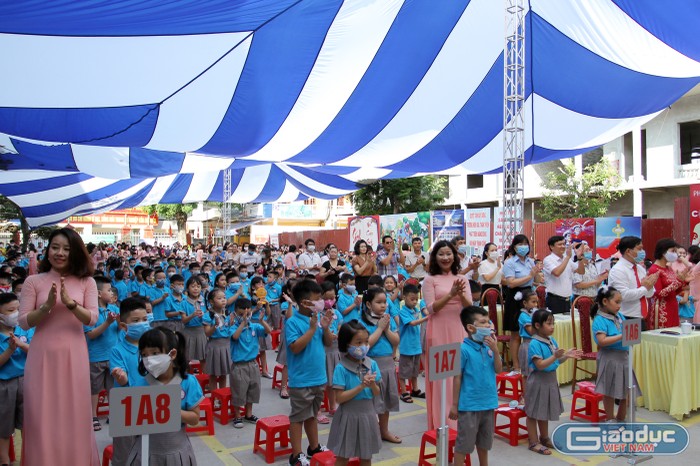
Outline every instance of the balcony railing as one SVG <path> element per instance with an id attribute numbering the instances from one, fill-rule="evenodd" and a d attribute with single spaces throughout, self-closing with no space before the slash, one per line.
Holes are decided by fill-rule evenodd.
<path id="1" fill-rule="evenodd" d="M 700 164 L 687 164 L 685 165 L 681 165 L 678 169 L 678 178 L 691 179 L 696 179 L 694 180 L 700 179 Z"/>

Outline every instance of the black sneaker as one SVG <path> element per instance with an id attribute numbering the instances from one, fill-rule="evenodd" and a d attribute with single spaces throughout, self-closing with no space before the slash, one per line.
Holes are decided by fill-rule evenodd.
<path id="1" fill-rule="evenodd" d="M 257 423 L 259 419 L 257 416 L 253 415 L 245 417 L 244 416 L 243 420 L 249 423 L 255 424 Z"/>
<path id="2" fill-rule="evenodd" d="M 238 429 L 243 428 L 243 423 L 242 418 L 238 417 L 233 419 L 233 427 Z"/>
<path id="3" fill-rule="evenodd" d="M 307 449 L 307 457 L 312 458 L 315 454 L 327 451 L 329 451 L 329 449 L 324 445 L 319 444 L 316 448 L 312 450 L 309 445 Z"/>
<path id="4" fill-rule="evenodd" d="M 291 466 L 310 466 L 310 462 L 306 455 L 304 453 L 300 453 L 296 455 L 290 455 L 289 464 Z"/>

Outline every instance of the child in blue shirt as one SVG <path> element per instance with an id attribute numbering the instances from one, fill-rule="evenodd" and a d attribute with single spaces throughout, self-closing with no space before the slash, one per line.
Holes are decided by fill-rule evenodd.
<path id="1" fill-rule="evenodd" d="M 229 340 L 231 336 L 231 327 L 225 313 L 225 306 L 226 300 L 224 291 L 218 288 L 216 288 L 209 293 L 207 299 L 209 306 L 209 311 L 204 313 L 203 318 L 205 335 L 209 338 L 206 348 L 206 364 L 203 371 L 210 376 L 210 390 L 226 387 L 226 378 L 230 374 L 231 366 L 231 356 Z"/>
<path id="2" fill-rule="evenodd" d="M 389 431 L 389 413 L 399 411 L 399 403 L 398 388 L 395 371 L 394 352 L 399 343 L 399 337 L 395 321 L 387 311 L 387 300 L 385 291 L 381 288 L 369 288 L 363 295 L 363 314 L 360 323 L 366 327 L 370 335 L 369 340 L 370 349 L 368 355 L 376 361 L 381 373 L 380 393 L 379 397 L 375 398 L 382 439 L 392 443 L 401 443 L 401 439 Z"/>
<path id="3" fill-rule="evenodd" d="M 528 361 L 528 356 L 529 346 L 534 330 L 531 325 L 532 319 L 532 314 L 536 311 L 539 304 L 539 300 L 535 291 L 531 289 L 525 289 L 516 293 L 514 299 L 517 301 L 522 301 L 522 307 L 518 319 L 519 329 L 519 334 L 521 338 L 521 343 L 519 348 L 518 357 L 519 361 Z M 521 364 L 520 371 L 525 382 L 530 372 L 530 368 L 529 364 Z M 526 384 L 524 384 L 521 402 L 523 403 L 526 389 Z"/>
<path id="4" fill-rule="evenodd" d="M 168 320 L 163 326 L 164 326 L 176 332 L 182 332 L 184 325 L 182 322 L 182 317 L 186 314 L 183 308 L 184 294 L 184 280 L 182 276 L 178 274 L 176 274 L 170 277 L 170 295 L 166 298 L 165 305 L 165 314 Z"/>
<path id="5" fill-rule="evenodd" d="M 130 296 L 139 296 L 141 289 L 141 287 L 144 283 L 142 276 L 142 271 L 144 270 L 144 266 L 138 265 L 133 269 L 133 277 L 129 285 L 129 290 Z"/>
<path id="6" fill-rule="evenodd" d="M 387 311 L 398 326 L 399 322 L 399 318 L 398 316 L 400 309 L 400 290 L 396 278 L 392 275 L 387 275 L 384 279 L 383 286 L 387 295 Z"/>
<path id="7" fill-rule="evenodd" d="M 186 355 L 188 362 L 198 360 L 203 366 L 205 363 L 207 338 L 204 332 L 203 319 L 205 305 L 203 299 L 201 282 L 197 276 L 192 276 L 187 280 L 186 287 L 186 296 L 182 303 L 182 308 L 184 312 L 182 319 L 184 325 L 183 334 L 186 340 Z"/>
<path id="8" fill-rule="evenodd" d="M 2 293 L 0 297 L 0 391 L 2 398 L 0 405 L 0 464 L 10 464 L 9 455 L 10 440 L 16 428 L 22 430 L 23 408 L 23 380 L 26 357 L 30 342 L 34 332 L 34 327 L 28 331 L 23 330 L 18 326 L 19 310 L 19 301 L 16 295 L 12 293 Z"/>
<path id="9" fill-rule="evenodd" d="M 235 312 L 230 316 L 231 326 L 231 337 L 230 350 L 233 363 L 231 367 L 230 380 L 232 399 L 231 403 L 236 409 L 237 414 L 240 407 L 245 407 L 245 414 L 243 418 L 236 416 L 233 421 L 233 427 L 238 428 L 243 428 L 243 421 L 255 424 L 258 419 L 252 412 L 252 404 L 260 402 L 261 384 L 260 369 L 256 361 L 259 351 L 259 335 L 267 334 L 272 330 L 264 319 L 257 322 L 252 321 L 252 302 L 246 298 L 239 298 L 235 304 Z"/>
<path id="10" fill-rule="evenodd" d="M 289 399 L 288 384 L 287 351 L 286 336 L 283 330 L 280 334 L 280 341 L 276 361 L 279 364 L 283 366 L 281 380 L 280 397 L 283 399 Z M 282 298 L 283 300 L 280 306 L 282 317 L 285 323 L 293 314 L 295 312 L 296 304 L 293 300 L 292 288 L 296 283 L 296 279 L 291 279 L 286 282 L 283 288 Z"/>
<path id="11" fill-rule="evenodd" d="M 371 464 L 372 456 L 381 450 L 382 442 L 374 405 L 374 398 L 380 395 L 381 372 L 376 362 L 366 356 L 369 349 L 369 333 L 362 324 L 355 320 L 341 325 L 338 335 L 338 346 L 343 355 L 333 374 L 333 386 L 339 406 L 331 426 L 328 442 L 337 459 L 337 464 L 345 465 L 350 457 L 359 457 L 363 465 Z"/>
<path id="12" fill-rule="evenodd" d="M 265 321 L 269 323 L 271 314 L 271 311 L 263 278 L 259 276 L 254 276 L 250 282 L 250 291 L 251 301 L 254 308 L 251 318 L 253 322 L 258 323 Z M 270 334 L 259 334 L 260 359 L 262 367 L 262 376 L 271 380 L 272 375 L 268 369 L 266 354 L 266 350 L 272 350 L 272 343 Z"/>
<path id="13" fill-rule="evenodd" d="M 149 464 L 165 464 L 181 466 L 196 464 L 196 458 L 189 437 L 186 432 L 186 425 L 193 426 L 199 424 L 200 414 L 199 405 L 204 398 L 201 388 L 196 378 L 187 372 L 188 364 L 185 358 L 185 342 L 183 336 L 163 327 L 159 327 L 148 331 L 140 338 L 138 348 L 140 359 L 138 370 L 148 385 L 179 385 L 181 389 L 181 402 L 179 416 L 181 420 L 181 429 L 175 432 L 151 434 L 149 440 Z M 141 442 L 137 440 L 132 447 L 127 464 L 141 464 Z"/>
<path id="14" fill-rule="evenodd" d="M 418 305 L 419 301 L 419 290 L 417 286 L 408 284 L 403 287 L 404 304 L 399 311 L 399 351 L 400 355 L 399 362 L 399 389 L 402 394 L 400 399 L 407 403 L 413 403 L 413 397 L 420 398 L 425 398 L 425 393 L 418 388 L 418 377 L 420 370 L 420 359 L 423 351 L 421 341 L 421 324 L 429 318 L 423 315 Z M 413 390 L 409 393 L 406 389 L 406 379 L 410 379 Z"/>
<path id="15" fill-rule="evenodd" d="M 267 282 L 265 286 L 267 293 L 267 298 L 270 308 L 270 315 L 271 327 L 276 330 L 281 329 L 281 315 L 280 300 L 282 293 L 282 287 L 277 279 L 279 279 L 277 271 L 273 269 L 267 272 Z"/>
<path id="16" fill-rule="evenodd" d="M 118 269 L 114 271 L 114 275 L 113 286 L 118 290 L 117 295 L 117 299 L 119 303 L 129 296 L 128 286 L 124 280 L 124 269 Z"/>
<path id="17" fill-rule="evenodd" d="M 322 297 L 324 301 L 324 313 L 332 313 L 333 320 L 330 325 L 330 330 L 333 338 L 332 345 L 325 348 L 326 356 L 326 372 L 328 380 L 326 391 L 329 403 L 329 411 L 332 416 L 335 412 L 336 406 L 335 393 L 332 387 L 332 381 L 335 368 L 340 360 L 340 356 L 337 339 L 338 331 L 343 322 L 342 314 L 334 307 L 336 303 L 336 288 L 334 283 L 330 281 L 325 281 L 321 284 L 322 292 Z M 317 419 L 320 424 L 326 424 L 331 422 L 328 418 L 319 414 Z"/>
<path id="18" fill-rule="evenodd" d="M 337 304 L 337 308 L 343 316 L 343 322 L 349 322 L 353 320 L 359 320 L 361 317 L 361 309 L 362 301 L 357 292 L 356 289 L 354 276 L 348 273 L 343 273 L 340 278 L 340 292 L 338 293 Z"/>
<path id="19" fill-rule="evenodd" d="M 94 326 L 83 326 L 84 332 L 86 336 L 90 367 L 91 396 L 93 417 L 93 429 L 97 431 L 101 430 L 101 425 L 97 415 L 97 409 L 99 393 L 103 390 L 109 391 L 114 386 L 114 381 L 110 372 L 109 361 L 112 348 L 117 344 L 119 333 L 119 328 L 117 320 L 119 315 L 119 309 L 112 304 L 113 296 L 110 280 L 101 276 L 95 276 L 95 281 L 97 286 L 98 308 L 98 317 Z"/>
<path id="20" fill-rule="evenodd" d="M 502 364 L 496 339 L 491 328 L 488 312 L 480 306 L 464 307 L 460 314 L 460 320 L 468 335 L 461 344 L 461 376 L 453 378 L 453 402 L 448 418 L 458 421 L 457 436 L 454 452 L 454 464 L 464 464 L 466 455 L 470 454 L 476 447 L 480 465 L 488 465 L 488 451 L 492 448 L 494 429 L 494 411 L 498 406 L 498 398 L 496 386 L 496 374 L 502 371 Z"/>
<path id="21" fill-rule="evenodd" d="M 168 321 L 168 317 L 166 315 L 166 301 L 170 294 L 170 290 L 167 286 L 167 281 L 165 272 L 159 270 L 154 273 L 154 286 L 149 291 L 149 295 L 148 297 L 152 306 L 153 318 L 154 326 L 166 325 Z"/>
<path id="22" fill-rule="evenodd" d="M 333 338 L 329 328 L 333 317 L 330 313 L 322 314 L 324 306 L 321 287 L 313 280 L 307 279 L 298 282 L 293 289 L 294 300 L 298 306 L 298 310 L 287 321 L 285 327 L 290 399 L 291 397 L 290 430 L 292 452 L 289 462 L 292 466 L 308 464 L 308 458 L 327 449 L 319 443 L 317 417 L 319 408 L 323 402 L 325 386 L 327 382 L 325 367 L 325 353 L 324 346 L 331 346 Z M 302 426 L 306 432 L 309 443 L 306 456 L 302 451 Z"/>

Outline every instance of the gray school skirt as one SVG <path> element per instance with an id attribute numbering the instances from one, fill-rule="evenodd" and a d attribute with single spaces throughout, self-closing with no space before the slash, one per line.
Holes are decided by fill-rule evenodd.
<path id="1" fill-rule="evenodd" d="M 628 374 L 629 368 L 627 351 L 611 350 L 599 349 L 597 361 L 597 375 L 595 392 L 618 399 L 627 399 L 629 380 Z M 636 377 L 633 371 L 635 385 L 637 388 L 637 396 L 641 396 L 641 392 Z"/>
<path id="2" fill-rule="evenodd" d="M 333 418 L 328 439 L 328 448 L 334 452 L 336 456 L 343 458 L 359 457 L 361 459 L 369 459 L 381 450 L 382 442 L 376 413 L 372 399 L 353 399 L 345 403 L 340 404 Z"/>
<path id="3" fill-rule="evenodd" d="M 527 381 L 525 397 L 525 410 L 527 417 L 538 420 L 547 421 L 558 421 L 564 410 L 555 371 L 543 371 L 533 370 L 529 375 Z"/>
<path id="4" fill-rule="evenodd" d="M 231 369 L 231 364 L 230 343 L 228 338 L 210 338 L 206 346 L 206 359 L 204 372 L 209 375 L 216 376 L 224 376 L 229 374 Z"/>
<path id="5" fill-rule="evenodd" d="M 207 338 L 204 332 L 204 328 L 201 326 L 197 327 L 186 327 L 182 330 L 185 337 L 186 343 L 186 351 L 187 361 L 198 360 L 204 360 L 206 355 Z"/>
<path id="6" fill-rule="evenodd" d="M 149 466 L 196 466 L 197 462 L 193 449 L 183 425 L 180 430 L 176 432 L 155 434 L 151 434 L 149 440 Z M 141 437 L 137 436 L 126 464 L 133 466 L 141 466 Z"/>
<path id="7" fill-rule="evenodd" d="M 388 412 L 399 412 L 399 404 L 398 385 L 396 377 L 396 366 L 392 356 L 385 356 L 383 357 L 375 357 L 373 358 L 377 364 L 381 373 L 380 392 L 379 396 L 374 398 L 375 409 L 377 414 L 382 414 Z"/>

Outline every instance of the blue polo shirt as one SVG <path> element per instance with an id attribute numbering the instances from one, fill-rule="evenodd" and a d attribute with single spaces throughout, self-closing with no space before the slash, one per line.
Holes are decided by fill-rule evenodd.
<path id="1" fill-rule="evenodd" d="M 259 337 L 265 335 L 265 330 L 263 326 L 257 323 L 250 323 L 247 327 L 242 330 L 238 340 L 232 337 L 231 342 L 231 353 L 233 362 L 248 362 L 256 359 L 260 352 L 259 345 Z M 237 331 L 239 324 L 235 324 L 230 327 L 232 336 Z"/>
<path id="2" fill-rule="evenodd" d="M 350 390 L 362 383 L 357 371 L 350 371 L 341 363 L 336 365 L 333 375 L 333 389 Z M 373 399 L 374 395 L 369 387 L 364 387 L 353 399 L 359 400 L 362 399 Z M 381 373 L 376 362 L 373 360 L 369 359 L 372 373 L 376 374 L 376 383 L 381 382 Z"/>
<path id="3" fill-rule="evenodd" d="M 387 339 L 386 335 L 382 333 L 382 334 L 374 345 L 370 349 L 367 355 L 373 358 L 379 357 L 393 356 L 394 351 L 391 342 Z M 376 331 L 377 327 L 376 325 L 372 325 L 361 319 L 360 322 L 368 331 L 370 335 Z M 396 331 L 397 329 L 396 322 L 392 317 L 390 320 L 390 331 Z"/>
<path id="4" fill-rule="evenodd" d="M 330 331 L 334 334 L 337 335 L 340 327 L 341 327 L 344 322 L 344 320 L 341 312 L 336 309 L 333 309 L 333 319 L 329 327 Z"/>
<path id="5" fill-rule="evenodd" d="M 230 338 L 232 334 L 231 331 L 231 327 L 229 324 L 229 319 L 225 316 L 222 315 L 223 321 L 223 325 L 219 327 L 216 327 L 217 323 L 216 316 L 212 317 L 209 311 L 204 312 L 203 321 L 204 324 L 210 326 L 214 326 L 215 330 L 209 338 L 211 339 Z"/>
<path id="6" fill-rule="evenodd" d="M 615 321 L 602 316 L 599 312 L 595 317 L 592 324 L 592 330 L 596 344 L 598 344 L 598 334 L 602 332 L 607 336 L 616 336 L 622 334 L 622 323 L 626 318 L 619 311 L 617 315 L 619 324 L 617 326 Z M 599 347 L 599 350 L 608 350 L 627 351 L 629 347 L 623 346 L 621 340 L 613 344 L 603 347 Z"/>
<path id="7" fill-rule="evenodd" d="M 534 338 L 532 338 L 529 345 L 528 356 L 528 365 L 533 370 L 539 370 L 535 366 L 532 360 L 534 356 L 538 356 L 543 359 L 547 359 L 553 355 L 551 348 L 546 344 Z M 541 371 L 545 372 L 556 371 L 560 363 L 557 359 L 549 366 Z M 557 341 L 552 337 L 549 337 L 555 350 L 558 349 Z"/>
<path id="8" fill-rule="evenodd" d="M 496 375 L 494 365 L 494 354 L 492 350 L 482 343 L 478 343 L 467 337 L 463 341 L 461 347 L 461 386 L 459 396 L 458 411 L 481 411 L 494 409 L 498 407 L 498 395 L 496 387 Z"/>
<path id="9" fill-rule="evenodd" d="M 178 300 L 175 296 L 171 294 L 165 301 L 165 312 L 178 312 L 183 311 L 183 304 L 186 300 L 182 294 Z M 167 319 L 175 321 L 181 321 L 182 319 L 180 313 L 175 317 L 170 317 Z"/>
<path id="10" fill-rule="evenodd" d="M 347 308 L 354 303 L 355 297 L 359 295 L 356 291 L 351 295 L 347 294 L 343 288 L 338 294 L 336 306 L 341 313 Z M 348 312 L 348 314 L 344 315 L 343 319 L 345 322 L 349 322 L 352 320 L 360 320 L 360 314 L 361 304 Z"/>
<path id="11" fill-rule="evenodd" d="M 296 388 L 312 387 L 326 384 L 327 380 L 325 360 L 325 352 L 323 340 L 323 329 L 317 326 L 314 335 L 305 347 L 296 355 L 289 347 L 309 329 L 310 323 L 310 317 L 303 315 L 299 312 L 295 312 L 286 322 L 285 329 L 285 334 L 287 349 L 287 359 L 289 382 L 289 387 Z"/>
<path id="12" fill-rule="evenodd" d="M 17 347 L 10 357 L 8 361 L 0 367 L 0 380 L 8 380 L 23 376 L 25 367 L 27 354 L 21 348 Z M 21 341 L 29 344 L 34 334 L 34 327 L 27 331 L 26 331 L 17 326 L 13 331 L 14 335 Z M 10 337 L 0 333 L 0 353 L 6 351 L 9 346 Z"/>
<path id="13" fill-rule="evenodd" d="M 265 287 L 267 294 L 267 300 L 272 304 L 279 304 L 279 301 L 282 294 L 282 288 L 280 284 L 276 282 L 272 283 L 268 283 Z"/>
<path id="14" fill-rule="evenodd" d="M 134 279 L 129 284 L 129 293 L 130 297 L 133 293 L 141 294 L 140 293 L 141 286 L 145 284 L 145 282 L 140 282 Z"/>
<path id="15" fill-rule="evenodd" d="M 138 367 L 139 358 L 138 351 L 138 346 L 131 343 L 124 338 L 119 340 L 111 351 L 109 359 L 110 373 L 116 368 L 120 368 L 124 370 L 128 377 L 128 387 L 141 386 L 146 385 L 146 379 L 138 373 Z M 114 383 L 115 387 L 122 387 L 115 378 Z"/>
<path id="16" fill-rule="evenodd" d="M 520 313 L 518 318 L 519 328 L 519 335 L 524 339 L 531 339 L 532 337 L 527 331 L 525 327 L 532 324 L 532 316 L 528 312 L 523 309 Z"/>
<path id="17" fill-rule="evenodd" d="M 505 278 L 514 278 L 518 279 L 529 275 L 532 269 L 535 265 L 534 260 L 527 256 L 523 262 L 518 255 L 505 260 L 503 267 L 503 273 Z M 519 286 L 522 287 L 532 286 L 533 280 L 531 279 L 527 282 Z"/>
<path id="18" fill-rule="evenodd" d="M 117 298 L 120 302 L 124 300 L 128 297 L 129 297 L 129 293 L 127 284 L 122 280 L 120 281 L 115 281 L 117 280 L 113 281 L 113 285 L 117 290 Z"/>
<path id="19" fill-rule="evenodd" d="M 154 321 L 167 321 L 168 319 L 165 314 L 167 303 L 167 298 L 155 305 L 152 305 L 154 318 Z M 166 287 L 160 288 L 154 285 L 149 292 L 149 297 L 152 303 L 155 300 L 159 299 L 166 293 L 170 294 L 171 292 L 169 288 Z"/>
<path id="20" fill-rule="evenodd" d="M 419 309 L 411 309 L 404 305 L 399 312 L 399 334 L 400 338 L 399 349 L 399 354 L 406 356 L 413 356 L 422 354 L 422 348 L 420 334 L 420 325 L 410 325 L 411 322 L 418 320 L 422 318 L 422 314 Z"/>
<path id="21" fill-rule="evenodd" d="M 392 301 L 390 298 L 390 293 L 386 293 L 387 303 L 387 311 L 390 315 L 393 318 L 398 316 L 400 311 L 400 307 L 401 307 L 399 298 L 397 296 L 397 299 Z"/>
<path id="22" fill-rule="evenodd" d="M 181 384 L 182 391 L 181 394 L 182 397 L 181 402 L 181 409 L 184 410 L 190 411 L 196 407 L 204 398 L 200 384 L 194 375 L 186 374 L 186 377 L 182 379 Z"/>
<path id="23" fill-rule="evenodd" d="M 194 304 L 190 302 L 189 298 L 184 298 L 181 305 L 187 316 L 194 314 L 196 310 Z M 200 327 L 203 325 L 203 321 L 202 317 L 195 317 L 185 324 L 186 327 Z M 204 306 L 200 305 L 200 310 L 204 311 Z"/>
<path id="24" fill-rule="evenodd" d="M 119 315 L 119 309 L 114 305 L 109 304 L 106 308 L 99 308 L 97 320 L 95 326 L 83 326 L 87 345 L 90 362 L 100 362 L 109 360 L 111 351 L 119 339 L 119 332 L 120 332 L 117 319 L 109 325 L 101 335 L 91 340 L 87 335 L 87 333 L 102 325 L 107 319 L 109 311 Z"/>

